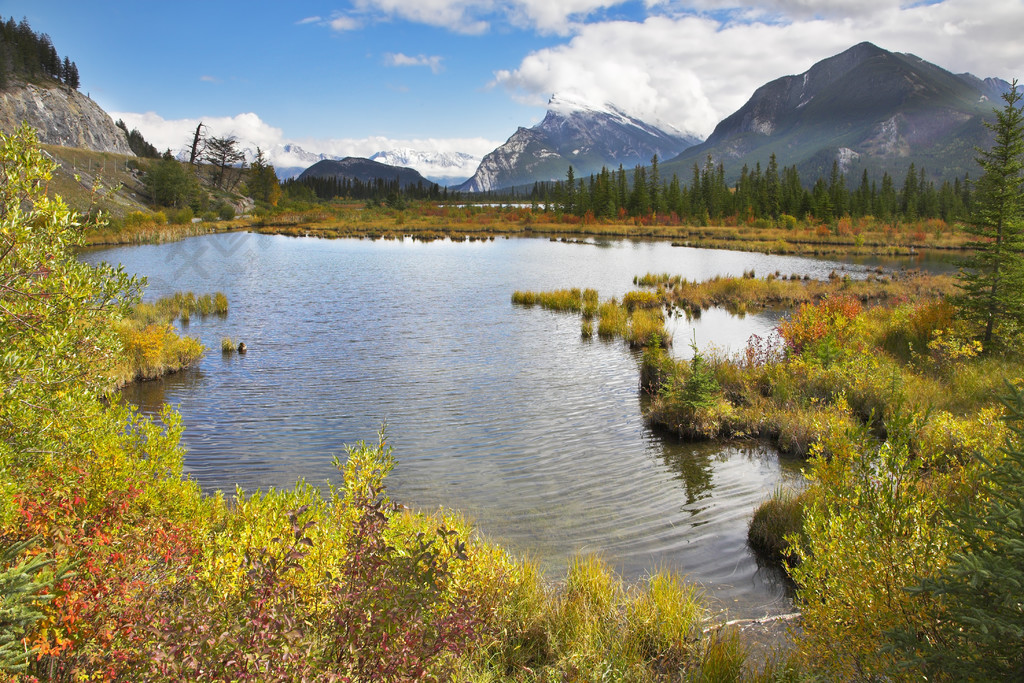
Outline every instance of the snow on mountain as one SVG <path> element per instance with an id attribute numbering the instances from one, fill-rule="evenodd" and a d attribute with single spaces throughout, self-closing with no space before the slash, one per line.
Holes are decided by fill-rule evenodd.
<path id="1" fill-rule="evenodd" d="M 541 122 L 531 128 L 520 128 L 502 145 L 484 157 L 472 178 L 458 188 L 463 191 L 478 192 L 563 178 L 569 166 L 573 166 L 578 175 L 596 172 L 605 166 L 614 168 L 621 164 L 629 169 L 638 164 L 647 164 L 655 154 L 663 159 L 675 156 L 682 150 L 699 142 L 697 137 L 683 133 L 672 127 L 655 125 L 627 114 L 612 104 L 596 104 L 575 93 L 558 93 L 550 98 L 547 114 Z"/>

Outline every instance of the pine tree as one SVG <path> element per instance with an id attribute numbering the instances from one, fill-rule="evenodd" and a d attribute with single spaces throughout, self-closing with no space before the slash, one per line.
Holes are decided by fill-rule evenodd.
<path id="1" fill-rule="evenodd" d="M 995 135 L 995 142 L 990 150 L 980 152 L 977 161 L 984 173 L 978 182 L 967 231 L 979 238 L 972 246 L 976 254 L 966 262 L 960 274 L 961 293 L 956 300 L 966 317 L 980 327 L 982 341 L 986 346 L 993 341 L 1004 342 L 1024 325 L 1024 184 L 1024 116 L 1019 105 L 1022 96 L 1014 79 L 1010 91 L 1002 96 L 1006 103 L 1002 110 L 995 110 L 996 122 L 988 125 Z"/>
<path id="2" fill-rule="evenodd" d="M 77 90 L 79 88 L 80 84 L 79 72 L 76 63 L 72 61 L 67 71 L 65 83 L 70 87 Z"/>

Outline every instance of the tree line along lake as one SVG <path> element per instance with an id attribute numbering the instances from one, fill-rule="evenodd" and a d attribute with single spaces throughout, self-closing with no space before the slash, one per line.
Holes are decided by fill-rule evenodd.
<path id="1" fill-rule="evenodd" d="M 83 252 L 83 261 L 116 263 L 148 279 L 147 301 L 183 290 L 226 293 L 231 307 L 227 317 L 195 320 L 182 328 L 211 349 L 197 367 L 159 380 L 129 385 L 124 396 L 151 414 L 168 402 L 184 416 L 185 471 L 209 492 L 291 487 L 301 478 L 318 487 L 338 478 L 331 461 L 349 444 L 374 440 L 383 422 L 398 462 L 388 487 L 393 499 L 416 509 L 455 508 L 473 520 L 482 534 L 536 560 L 555 577 L 575 554 L 599 554 L 629 580 L 666 567 L 702 584 L 732 615 L 757 616 L 789 608 L 785 586 L 772 571 L 759 568 L 745 543 L 746 527 L 755 507 L 779 486 L 799 486 L 801 461 L 784 459 L 764 444 L 687 443 L 651 430 L 644 422 L 636 353 L 620 340 L 582 339 L 578 316 L 513 306 L 510 294 L 518 289 L 596 288 L 603 300 L 633 290 L 633 277 L 660 271 L 698 280 L 724 275 L 783 273 L 822 279 L 835 271 L 855 277 L 879 267 L 920 266 L 916 263 L 841 262 L 743 252 L 681 248 L 658 242 L 609 241 L 581 244 L 526 238 L 472 242 L 295 238 L 232 232 L 167 243 Z M 714 308 L 695 320 L 671 318 L 675 356 L 687 356 L 691 345 L 741 353 L 750 334 L 767 335 L 779 323 L 780 311 L 736 317 Z M 218 350 L 224 336 L 246 343 L 248 354 L 222 354 Z"/>

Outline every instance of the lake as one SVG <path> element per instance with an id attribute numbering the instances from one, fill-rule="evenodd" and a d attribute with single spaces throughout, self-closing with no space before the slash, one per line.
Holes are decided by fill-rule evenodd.
<path id="1" fill-rule="evenodd" d="M 158 381 L 133 385 L 124 394 L 148 413 L 166 402 L 176 406 L 185 420 L 186 471 L 207 491 L 291 487 L 300 477 L 317 486 L 338 478 L 331 459 L 359 440 L 373 441 L 383 421 L 398 463 L 388 483 L 392 499 L 418 509 L 456 508 L 474 520 L 481 534 L 538 561 L 553 579 L 564 573 L 569 558 L 578 553 L 600 554 L 629 580 L 664 566 L 698 581 L 731 615 L 752 616 L 789 609 L 785 587 L 772 572 L 759 569 L 744 540 L 752 510 L 777 487 L 798 482 L 802 463 L 780 459 L 773 449 L 754 443 L 732 446 L 685 443 L 650 430 L 643 420 L 637 356 L 624 342 L 581 339 L 580 317 L 511 305 L 514 289 L 597 288 L 603 300 L 631 290 L 634 276 L 663 271 L 693 279 L 778 271 L 825 279 L 833 269 L 859 275 L 876 263 L 849 264 L 795 257 L 674 247 L 664 243 L 620 241 L 571 244 L 540 239 L 498 239 L 485 242 L 332 240 L 228 233 L 164 244 L 89 251 L 83 261 L 122 263 L 127 271 L 148 276 L 147 301 L 178 291 L 225 292 L 231 305 L 227 318 L 194 319 L 183 329 L 210 349 L 198 367 Z M 750 334 L 768 334 L 778 322 L 778 313 L 736 317 L 712 309 L 695 321 L 673 318 L 674 353 L 685 358 L 691 342 L 739 353 Z M 219 342 L 224 335 L 247 344 L 247 355 L 221 355 Z"/>

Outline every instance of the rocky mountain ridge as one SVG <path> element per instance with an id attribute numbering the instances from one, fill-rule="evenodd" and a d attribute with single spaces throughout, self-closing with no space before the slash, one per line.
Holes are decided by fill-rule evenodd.
<path id="1" fill-rule="evenodd" d="M 556 95 L 549 100 L 547 114 L 540 123 L 530 128 L 521 127 L 502 145 L 484 157 L 473 177 L 458 187 L 459 191 L 480 192 L 528 184 L 541 180 L 555 180 L 564 178 L 569 166 L 580 176 L 599 171 L 603 166 L 616 167 L 620 164 L 627 168 L 649 163 L 654 154 L 666 159 L 699 142 L 698 138 L 674 129 L 662 128 L 628 115 L 611 104 L 595 105 L 577 97 Z"/>

